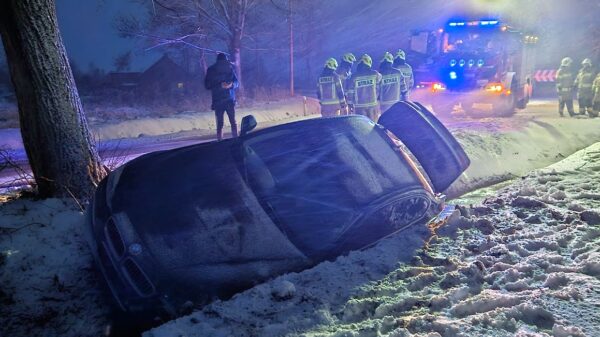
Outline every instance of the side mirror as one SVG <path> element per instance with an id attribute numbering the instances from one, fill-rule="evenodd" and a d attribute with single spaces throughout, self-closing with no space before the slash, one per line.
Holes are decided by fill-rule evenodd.
<path id="1" fill-rule="evenodd" d="M 239 135 L 243 136 L 250 132 L 251 131 L 257 126 L 257 122 L 254 116 L 253 115 L 250 115 L 243 117 L 241 123 L 241 134 Z"/>

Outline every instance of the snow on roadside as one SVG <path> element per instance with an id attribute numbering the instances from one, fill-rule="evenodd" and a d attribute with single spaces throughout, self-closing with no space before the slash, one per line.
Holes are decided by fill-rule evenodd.
<path id="1" fill-rule="evenodd" d="M 83 235 L 83 214 L 74 208 L 73 202 L 69 200 L 49 199 L 41 201 L 19 199 L 0 203 L 0 336 L 99 336 L 104 334 L 109 312 L 108 297 L 100 289 L 97 276 L 94 272 L 92 256 Z"/>
<path id="2" fill-rule="evenodd" d="M 413 229 L 412 233 L 402 233 L 381 242 L 371 249 L 353 253 L 302 272 L 287 274 L 235 296 L 230 300 L 216 302 L 195 313 L 144 333 L 146 337 L 195 336 L 418 336 L 535 336 L 572 337 L 600 335 L 600 193 L 600 142 L 550 167 L 533 172 L 476 207 L 460 207 L 449 225 L 443 227 L 425 244 L 426 233 Z"/>
<path id="3" fill-rule="evenodd" d="M 461 144 L 470 158 L 472 163 L 465 173 L 445 193 L 453 197 L 475 189 L 483 187 L 513 178 L 519 177 L 533 170 L 548 166 L 580 150 L 600 141 L 600 119 L 576 118 L 565 118 L 545 116 L 545 118 L 521 116 L 517 115 L 509 119 L 479 119 L 476 123 L 469 121 L 459 122 L 451 126 L 452 133 Z"/>
<path id="4" fill-rule="evenodd" d="M 112 123 L 92 124 L 91 129 L 96 139 L 101 141 L 118 139 L 159 136 L 187 131 L 195 131 L 197 136 L 214 135 L 216 127 L 214 114 L 211 110 L 207 112 L 190 112 L 164 118 L 148 117 Z M 276 102 L 267 102 L 252 108 L 238 109 L 236 116 L 239 124 L 243 117 L 250 114 L 254 115 L 259 124 L 279 122 L 305 116 L 319 116 L 320 108 L 317 99 L 299 96 Z M 19 149 L 23 147 L 19 129 L 0 129 L 0 149 Z M 229 129 L 227 118 L 225 124 L 225 130 Z"/>

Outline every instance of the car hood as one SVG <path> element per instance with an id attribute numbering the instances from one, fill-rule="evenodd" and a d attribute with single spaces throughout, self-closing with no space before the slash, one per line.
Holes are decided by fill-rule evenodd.
<path id="1" fill-rule="evenodd" d="M 113 214 L 125 214 L 130 224 L 121 224 L 122 227 L 131 227 L 132 233 L 125 241 L 139 241 L 154 257 L 157 262 L 167 269 L 196 265 L 208 265 L 266 260 L 304 259 L 304 255 L 283 235 L 266 214 L 242 178 L 234 157 L 238 144 L 235 140 L 203 144 L 166 151 L 152 153 L 138 158 L 124 165 L 109 184 L 113 188 L 107 192 L 108 202 Z M 123 228 L 124 235 L 128 235 L 128 228 Z"/>

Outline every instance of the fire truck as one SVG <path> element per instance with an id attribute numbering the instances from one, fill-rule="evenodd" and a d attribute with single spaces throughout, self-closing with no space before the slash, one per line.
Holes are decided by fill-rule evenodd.
<path id="1" fill-rule="evenodd" d="M 417 84 L 411 99 L 431 105 L 437 115 L 451 114 L 458 105 L 469 116 L 509 116 L 514 114 L 517 109 L 524 109 L 532 96 L 533 88 L 532 76 L 535 65 L 535 47 L 539 39 L 535 34 L 522 32 L 497 19 L 482 19 L 478 20 L 450 20 L 444 27 L 434 31 L 414 31 L 410 39 L 411 59 Z"/>

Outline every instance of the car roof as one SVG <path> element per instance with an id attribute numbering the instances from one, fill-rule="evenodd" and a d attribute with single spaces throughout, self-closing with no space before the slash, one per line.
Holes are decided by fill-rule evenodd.
<path id="1" fill-rule="evenodd" d="M 183 154 L 188 152 L 188 150 L 194 149 L 197 153 L 201 153 L 207 151 L 211 152 L 220 148 L 223 151 L 225 151 L 233 146 L 240 140 L 244 141 L 259 136 L 279 131 L 292 129 L 298 131 L 304 128 L 309 128 L 328 127 L 335 124 L 347 122 L 350 120 L 363 120 L 366 122 L 374 123 L 365 116 L 357 115 L 351 115 L 349 116 L 342 116 L 323 118 L 315 118 L 297 121 L 269 127 L 252 132 L 244 136 L 236 138 L 230 138 L 220 141 L 214 140 L 214 141 L 199 143 L 177 148 L 157 151 L 145 154 L 130 161 L 124 164 L 125 167 L 135 166 L 141 162 L 146 162 L 167 156 L 177 156 L 178 153 Z"/>
<path id="2" fill-rule="evenodd" d="M 271 127 L 269 127 L 252 132 L 245 136 L 240 138 L 247 139 L 273 132 L 277 132 L 282 130 L 293 129 L 307 128 L 324 127 L 328 127 L 335 124 L 349 120 L 358 120 L 362 119 L 368 122 L 375 123 L 366 117 L 361 115 L 351 115 L 347 116 L 341 116 L 322 118 L 315 118 L 287 123 Z"/>

